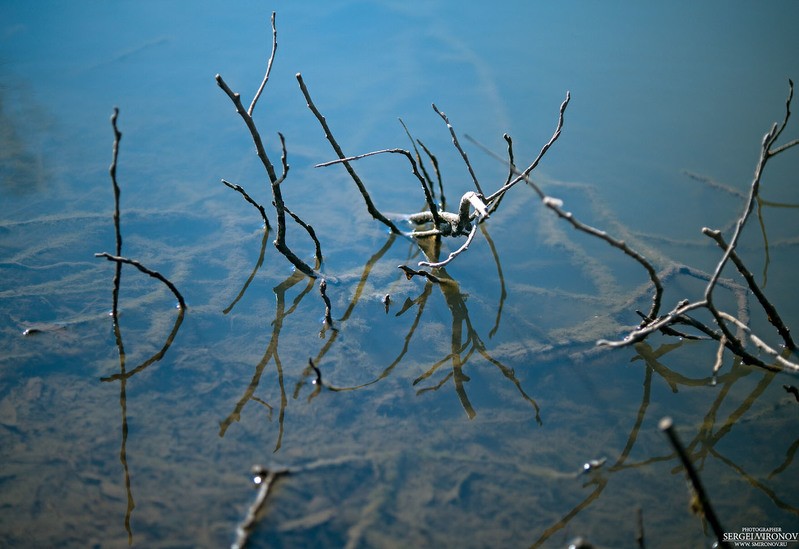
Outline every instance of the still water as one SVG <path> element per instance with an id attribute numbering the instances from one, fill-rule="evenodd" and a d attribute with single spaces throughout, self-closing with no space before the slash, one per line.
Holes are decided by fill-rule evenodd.
<path id="1" fill-rule="evenodd" d="M 515 186 L 463 255 L 437 273 L 441 282 L 406 278 L 396 267 L 424 259 L 412 239 L 391 235 L 369 213 L 342 166 L 313 167 L 336 157 L 296 84 L 298 71 L 347 155 L 410 145 L 399 119 L 436 155 L 451 209 L 472 180 L 432 102 L 448 115 L 482 185 L 491 193 L 505 181 L 508 168 L 465 139 L 465 133 L 504 157 L 509 133 L 519 166 L 529 163 L 552 134 L 567 90 L 572 94 L 562 134 L 532 176 L 581 220 L 623 238 L 662 269 L 681 264 L 711 273 L 720 255 L 700 228 L 731 229 L 748 190 L 763 134 L 784 115 L 789 78 L 799 78 L 795 46 L 795 2 L 638 4 L 487 2 L 122 3 L 5 1 L 0 7 L 0 342 L 0 545 L 7 547 L 229 547 L 256 496 L 249 469 L 255 464 L 290 472 L 277 479 L 248 539 L 254 547 L 562 547 L 579 535 L 602 547 L 676 547 L 708 547 L 713 534 L 692 508 L 683 469 L 657 423 L 671 415 L 727 532 L 758 526 L 799 532 L 799 476 L 794 458 L 799 442 L 799 401 L 783 388 L 797 385 L 796 376 L 743 366 L 727 353 L 714 385 L 715 343 L 656 336 L 635 347 L 598 351 L 596 339 L 623 337 L 652 297 L 645 271 L 615 249 L 576 232 L 545 209 L 529 187 Z M 333 326 L 327 326 L 318 282 L 297 273 L 275 249 L 257 210 L 219 180 L 241 185 L 275 218 L 268 183 L 245 126 L 213 78 L 218 72 L 248 106 L 263 77 L 271 45 L 270 12 L 277 11 L 278 49 L 269 82 L 254 112 L 268 153 L 279 169 L 283 133 L 290 170 L 281 187 L 285 204 L 315 229 L 321 243 Z M 739 252 L 791 327 L 799 325 L 796 285 L 798 150 L 772 160 L 762 186 L 762 206 L 745 231 Z M 403 157 L 382 155 L 354 163 L 379 210 L 407 215 L 425 207 L 422 192 Z M 119 106 L 122 253 L 169 277 L 188 302 L 184 313 L 167 287 L 126 264 L 120 282 L 118 332 L 111 317 L 114 265 L 93 254 L 114 251 L 111 112 Z M 677 274 L 666 280 L 665 308 L 702 294 L 702 280 Z M 286 240 L 299 257 L 313 264 L 314 245 L 300 225 L 289 223 Z M 750 303 L 753 328 L 779 343 L 756 304 Z M 735 307 L 734 296 L 720 292 L 720 305 Z M 444 242 L 443 258 L 462 240 Z"/>

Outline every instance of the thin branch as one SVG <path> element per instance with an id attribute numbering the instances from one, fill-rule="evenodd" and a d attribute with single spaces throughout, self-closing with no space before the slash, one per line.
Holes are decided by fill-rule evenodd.
<path id="1" fill-rule="evenodd" d="M 332 327 L 333 325 L 333 321 L 331 313 L 331 302 L 326 292 L 327 284 L 326 280 L 322 279 L 319 285 L 320 293 L 325 304 L 325 310 L 324 321 L 327 326 Z"/>
<path id="2" fill-rule="evenodd" d="M 295 222 L 296 222 L 306 230 L 313 241 L 315 245 L 315 255 L 317 262 L 316 269 L 319 269 L 323 260 L 321 245 L 312 226 L 306 223 L 288 208 L 284 206 L 285 212 L 289 214 Z"/>
<path id="3" fill-rule="evenodd" d="M 420 261 L 418 265 L 423 267 L 425 266 L 433 268 L 440 268 L 447 265 L 449 263 L 462 253 L 466 251 L 474 238 L 478 226 L 477 224 L 473 224 L 470 232 L 466 240 L 462 246 L 456 250 L 450 253 L 446 260 L 435 262 Z"/>
<path id="4" fill-rule="evenodd" d="M 651 319 L 657 317 L 660 309 L 664 289 L 654 266 L 642 255 L 628 246 L 624 241 L 615 238 L 603 231 L 578 221 L 573 214 L 562 209 L 563 204 L 561 200 L 548 196 L 528 175 L 538 163 L 545 152 L 557 138 L 560 133 L 563 121 L 563 113 L 569 101 L 569 96 L 567 91 L 567 98 L 561 106 L 558 128 L 548 144 L 544 146 L 538 158 L 523 173 L 513 166 L 508 167 L 517 175 L 513 180 L 484 200 L 490 212 L 494 200 L 498 200 L 504 193 L 518 181 L 525 181 L 537 194 L 545 206 L 551 210 L 559 217 L 570 223 L 575 229 L 605 241 L 612 246 L 620 250 L 640 264 L 646 270 L 655 289 L 650 310 L 646 317 Z M 491 156 L 502 162 L 507 162 L 489 149 L 468 135 L 467 138 Z"/>
<path id="5" fill-rule="evenodd" d="M 122 248 L 122 239 L 120 223 L 120 197 L 121 191 L 116 178 L 119 148 L 122 135 L 118 129 L 117 122 L 119 113 L 119 109 L 115 106 L 111 119 L 114 136 L 112 159 L 109 171 L 112 182 L 114 197 L 114 211 L 113 218 L 115 233 L 115 254 L 120 257 Z M 117 322 L 118 314 L 119 289 L 121 281 L 121 263 L 116 263 L 115 274 L 113 281 L 112 310 L 112 315 L 115 323 Z"/>
<path id="6" fill-rule="evenodd" d="M 251 116 L 244 108 L 241 102 L 240 94 L 233 92 L 218 73 L 215 78 L 218 85 L 229 97 L 236 108 L 236 111 L 244 121 L 250 133 L 256 148 L 257 155 L 264 166 L 271 184 L 273 200 L 276 210 L 278 225 L 276 239 L 274 243 L 277 249 L 300 271 L 313 279 L 318 276 L 310 266 L 295 255 L 285 242 L 285 218 L 284 205 L 280 185 L 285 178 L 288 170 L 288 165 L 286 161 L 286 153 L 285 140 L 282 134 L 278 133 L 282 149 L 282 158 L 283 174 L 279 178 L 274 167 L 266 152 L 259 132 Z"/>
<path id="7" fill-rule="evenodd" d="M 794 89 L 793 81 L 789 78 L 789 92 L 785 104 L 786 112 L 782 122 L 774 137 L 774 141 L 780 137 L 788 122 L 791 115 L 791 105 Z M 779 148 L 783 150 L 795 144 L 798 140 Z M 770 155 L 778 154 L 782 150 L 777 150 L 776 152 L 772 151 Z"/>
<path id="8" fill-rule="evenodd" d="M 782 356 L 774 349 L 753 333 L 747 325 L 731 315 L 724 312 L 719 312 L 719 317 L 734 324 L 748 334 L 752 342 L 761 350 L 774 357 L 778 364 L 792 371 L 799 371 L 799 364 L 794 363 L 789 361 Z"/>
<path id="9" fill-rule="evenodd" d="M 721 525 L 712 507 L 698 475 L 690 459 L 681 443 L 677 434 L 674 428 L 672 419 L 668 417 L 661 419 L 659 426 L 660 430 L 665 433 L 683 465 L 692 487 L 699 501 L 705 516 L 714 532 L 719 547 L 728 548 L 729 544 L 724 539 L 724 529 Z"/>
<path id="10" fill-rule="evenodd" d="M 443 184 L 438 162 L 437 158 L 431 152 L 420 139 L 416 141 L 422 148 L 430 159 L 437 179 L 439 189 L 440 201 L 440 205 L 441 209 L 446 209 L 446 201 L 443 188 Z"/>
<path id="11" fill-rule="evenodd" d="M 793 82 L 789 79 L 789 92 L 786 102 L 786 114 L 780 126 L 775 123 L 762 139 L 761 152 L 744 209 L 736 224 L 734 232 L 724 254 L 719 261 L 712 277 L 705 290 L 705 299 L 712 303 L 712 293 L 721 273 L 735 248 L 745 225 L 753 209 L 756 198 L 758 194 L 764 169 L 769 158 L 795 145 L 797 141 L 792 142 L 773 150 L 771 148 L 786 126 L 791 113 L 790 106 L 793 95 Z"/>
<path id="12" fill-rule="evenodd" d="M 257 521 L 257 515 L 264 506 L 274 484 L 278 477 L 284 475 L 289 474 L 289 470 L 268 470 L 260 465 L 253 467 L 253 481 L 258 488 L 258 492 L 256 498 L 248 509 L 244 519 L 239 525 L 236 530 L 236 539 L 232 545 L 232 549 L 243 549 L 249 541 L 249 537 Z"/>
<path id="13" fill-rule="evenodd" d="M 271 16 L 272 36 L 272 47 L 270 56 L 268 60 L 266 71 L 263 79 L 258 90 L 255 95 L 250 106 L 247 111 L 248 115 L 252 117 L 255 106 L 268 81 L 271 71 L 277 48 L 277 35 L 275 19 L 277 14 L 273 11 Z"/>
<path id="14" fill-rule="evenodd" d="M 408 150 L 396 148 L 385 149 L 362 154 L 350 157 L 341 158 L 323 163 L 316 164 L 315 167 L 325 167 L 336 164 L 342 163 L 349 167 L 349 162 L 376 155 L 389 153 L 394 154 L 401 154 L 405 156 L 411 165 L 412 172 L 419 181 L 423 189 L 432 218 L 437 227 L 441 224 L 441 218 L 429 190 L 423 177 L 419 171 L 415 160 Z"/>
<path id="15" fill-rule="evenodd" d="M 446 115 L 437 108 L 434 103 L 431 108 L 444 120 L 450 133 L 454 145 L 461 155 L 468 169 L 470 175 L 476 188 L 478 193 L 483 194 L 481 187 L 469 160 L 467 155 L 461 146 L 450 122 Z"/>
<path id="16" fill-rule="evenodd" d="M 735 252 L 731 250 L 730 258 L 746 281 L 750 289 L 757 299 L 763 308 L 769 321 L 777 330 L 782 337 L 786 347 L 792 350 L 796 350 L 796 346 L 793 340 L 789 330 L 784 323 L 776 309 L 767 298 L 756 282 L 753 275 L 746 267 Z M 723 249 L 728 249 L 728 245 L 719 231 L 715 231 L 707 228 L 703 228 L 702 233 L 711 238 Z"/>
<path id="17" fill-rule="evenodd" d="M 187 308 L 183 297 L 179 291 L 172 282 L 158 272 L 150 269 L 135 260 L 119 256 L 112 255 L 105 252 L 95 253 L 95 257 L 104 257 L 110 261 L 129 264 L 135 267 L 144 273 L 163 282 L 172 292 L 178 300 L 180 308 L 184 310 Z"/>
<path id="18" fill-rule="evenodd" d="M 355 183 L 359 190 L 366 204 L 368 210 L 372 217 L 380 221 L 384 224 L 395 234 L 402 234 L 395 224 L 383 215 L 375 206 L 362 181 L 349 163 L 346 160 L 342 161 L 348 173 Z M 344 159 L 348 158 L 344 154 L 341 148 L 333 136 L 324 116 L 322 115 L 313 102 L 306 86 L 302 78 L 301 73 L 297 73 L 296 77 L 303 95 L 307 103 L 307 105 L 319 122 L 325 134 L 326 138 L 340 159 Z"/>
<path id="19" fill-rule="evenodd" d="M 271 227 L 267 217 L 266 212 L 263 206 L 257 202 L 246 192 L 244 188 L 239 185 L 235 184 L 229 182 L 224 179 L 221 179 L 221 182 L 228 187 L 240 193 L 246 201 L 254 206 L 260 213 L 264 221 L 264 225 L 267 230 L 271 230 Z"/>
<path id="20" fill-rule="evenodd" d="M 507 158 L 508 170 L 508 174 L 504 185 L 508 185 L 517 171 L 514 156 L 513 144 L 511 136 L 506 133 L 503 134 L 503 138 L 506 142 L 508 159 Z M 504 196 L 504 193 L 499 196 L 490 204 L 489 213 L 492 213 L 497 210 Z"/>
<path id="21" fill-rule="evenodd" d="M 399 121 L 406 133 L 413 147 L 416 154 L 416 159 L 424 177 L 421 181 L 426 201 L 430 212 L 434 220 L 434 224 L 438 227 L 441 222 L 438 213 L 438 209 L 435 203 L 432 191 L 432 182 L 422 162 L 421 156 L 415 142 L 403 120 L 400 117 Z"/>
<path id="22" fill-rule="evenodd" d="M 233 92 L 224 80 L 221 75 L 217 74 L 215 79 L 219 87 L 226 93 L 233 103 L 237 112 L 241 117 L 245 123 L 250 133 L 255 145 L 257 154 L 267 172 L 270 182 L 275 183 L 278 179 L 273 165 L 266 152 L 259 132 L 254 122 L 252 117 L 244 108 L 242 104 L 240 94 Z"/>
<path id="23" fill-rule="evenodd" d="M 530 182 L 527 177 L 538 165 L 543 157 L 549 149 L 559 137 L 564 123 L 564 115 L 571 98 L 569 90 L 567 91 L 565 100 L 562 103 L 559 110 L 559 116 L 556 129 L 549 141 L 544 145 L 535 160 L 522 172 L 516 172 L 517 176 L 505 185 L 486 198 L 486 202 L 489 203 L 503 194 L 520 181 L 524 180 Z M 536 185 L 534 188 L 542 200 L 545 196 Z"/>

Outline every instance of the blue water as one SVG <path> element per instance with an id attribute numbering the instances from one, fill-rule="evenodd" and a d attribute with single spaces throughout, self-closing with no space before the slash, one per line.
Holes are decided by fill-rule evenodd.
<path id="1" fill-rule="evenodd" d="M 597 353 L 595 340 L 620 337 L 650 300 L 646 274 L 626 257 L 555 219 L 528 188 L 515 187 L 469 249 L 446 269 L 444 286 L 406 278 L 395 267 L 422 259 L 412 240 L 390 236 L 370 215 L 342 167 L 313 168 L 335 156 L 301 94 L 294 74 L 302 75 L 346 155 L 410 145 L 398 118 L 438 157 L 450 208 L 471 186 L 469 175 L 432 103 L 448 115 L 484 187 L 497 189 L 508 169 L 465 139 L 466 133 L 504 157 L 503 132 L 512 135 L 518 164 L 528 163 L 554 132 L 560 103 L 571 92 L 563 133 L 532 176 L 578 218 L 622 237 L 663 268 L 676 263 L 711 271 L 720 256 L 699 230 L 704 226 L 730 230 L 752 177 L 762 136 L 784 113 L 789 78 L 799 77 L 794 35 L 796 3 L 611 4 L 339 2 L 272 3 L 190 3 L 4 2 L 0 8 L 0 299 L 0 546 L 211 547 L 229 545 L 255 496 L 247 474 L 254 463 L 288 468 L 255 523 L 253 546 L 444 547 L 564 547 L 578 534 L 603 547 L 636 547 L 638 510 L 648 547 L 708 546 L 712 537 L 690 507 L 683 471 L 656 422 L 672 415 L 728 532 L 767 525 L 799 532 L 795 463 L 797 401 L 782 387 L 796 385 L 795 377 L 742 366 L 727 354 L 716 386 L 710 382 L 717 345 L 656 336 L 640 347 Z M 269 156 L 280 167 L 279 131 L 286 139 L 290 171 L 281 188 L 287 205 L 315 228 L 321 242 L 334 326 L 325 328 L 318 285 L 297 274 L 263 234 L 261 215 L 219 179 L 243 185 L 274 216 L 266 179 L 243 123 L 213 79 L 218 72 L 248 105 L 263 76 L 271 45 L 270 13 L 277 10 L 278 51 L 269 83 L 254 112 Z M 799 322 L 795 285 L 799 155 L 793 149 L 770 162 L 762 186 L 762 216 L 751 218 L 739 250 L 790 326 Z M 120 288 L 120 330 L 124 361 L 110 316 L 114 266 L 93 253 L 114 250 L 110 114 L 119 106 L 122 252 L 167 276 L 185 296 L 189 308 L 179 320 L 175 296 L 159 282 L 126 265 Z M 408 214 L 424 207 L 422 192 L 402 156 L 375 156 L 354 165 L 381 211 Z M 700 294 L 704 284 L 689 275 L 668 279 L 664 308 Z M 290 224 L 286 240 L 304 261 L 313 262 L 314 247 L 302 228 Z M 766 319 L 751 300 L 752 326 L 777 345 Z M 604 458 L 606 465 L 589 475 L 577 475 L 588 460 Z M 317 394 L 309 359 L 321 370 L 324 388 Z M 734 295 L 720 290 L 719 304 L 736 311 Z M 782 141 L 798 135 L 790 124 Z"/>

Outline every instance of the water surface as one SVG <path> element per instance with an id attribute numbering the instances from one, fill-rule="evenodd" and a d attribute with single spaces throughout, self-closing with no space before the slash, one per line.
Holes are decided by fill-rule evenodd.
<path id="1" fill-rule="evenodd" d="M 552 134 L 567 89 L 572 94 L 562 135 L 533 177 L 580 219 L 624 238 L 662 268 L 680 263 L 711 271 L 720 255 L 699 231 L 704 225 L 730 231 L 750 182 L 763 133 L 784 115 L 789 78 L 797 78 L 792 3 L 639 6 L 440 3 L 431 6 L 385 1 L 294 6 L 203 2 L 182 6 L 142 3 L 5 4 L 0 10 L 0 113 L 2 124 L 0 243 L 0 539 L 4 546 L 188 547 L 229 545 L 255 496 L 248 471 L 256 463 L 292 471 L 277 481 L 252 535 L 253 546 L 441 547 L 563 547 L 579 535 L 602 547 L 636 547 L 641 521 L 647 547 L 708 546 L 711 539 L 702 519 L 691 513 L 682 467 L 656 423 L 672 415 L 727 530 L 764 525 L 799 532 L 796 399 L 782 387 L 796 385 L 795 376 L 746 367 L 727 355 L 715 384 L 711 383 L 716 344 L 657 336 L 634 348 L 599 352 L 595 340 L 622 337 L 652 296 L 643 270 L 609 246 L 575 232 L 543 208 L 530 188 L 515 187 L 466 253 L 441 272 L 442 284 L 404 277 L 396 266 L 422 260 L 420 248 L 372 219 L 342 167 L 313 168 L 336 157 L 305 103 L 294 76 L 299 71 L 347 155 L 409 144 L 398 118 L 438 156 L 450 206 L 471 187 L 469 174 L 432 102 L 449 116 L 482 184 L 493 191 L 504 182 L 508 168 L 462 138 L 466 133 L 503 156 L 505 131 L 513 137 L 518 164 L 529 162 Z M 325 328 L 318 283 L 297 273 L 274 248 L 257 211 L 219 179 L 242 185 L 273 214 L 266 179 L 243 123 L 213 79 L 219 72 L 248 105 L 263 76 L 271 46 L 271 10 L 277 10 L 278 50 L 269 84 L 254 113 L 269 154 L 279 166 L 278 130 L 286 139 L 290 169 L 282 188 L 287 205 L 315 228 L 322 245 L 334 326 Z M 797 269 L 797 152 L 789 152 L 767 166 L 761 215 L 750 223 L 739 250 L 790 326 L 799 323 L 792 273 Z M 114 266 L 93 254 L 114 249 L 110 114 L 119 106 L 122 252 L 167 276 L 187 299 L 184 316 L 168 288 L 127 265 L 122 271 L 118 333 L 111 317 Z M 421 191 L 402 156 L 379 156 L 355 164 L 377 205 L 385 212 L 412 213 L 425 206 Z M 680 274 L 667 280 L 665 306 L 700 295 L 702 280 Z M 287 241 L 301 258 L 313 263 L 314 246 L 300 226 L 289 225 Z M 767 321 L 751 301 L 752 325 L 777 345 Z M 580 475 L 588 460 L 604 460 L 601 468 Z M 724 291 L 718 302 L 735 308 L 734 296 Z M 310 358 L 323 374 L 318 386 Z M 443 256 L 461 243 L 445 242 Z"/>

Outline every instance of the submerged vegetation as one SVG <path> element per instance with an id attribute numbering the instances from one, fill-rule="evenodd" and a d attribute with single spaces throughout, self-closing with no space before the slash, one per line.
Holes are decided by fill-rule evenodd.
<path id="1" fill-rule="evenodd" d="M 277 50 L 277 27 L 272 13 L 272 45 L 264 77 L 248 107 L 220 74 L 214 80 L 231 102 L 252 139 L 271 197 L 271 210 L 253 197 L 259 192 L 222 178 L 222 182 L 255 208 L 263 222 L 258 259 L 241 288 L 222 313 L 228 316 L 239 304 L 264 264 L 269 236 L 274 233 L 273 245 L 295 270 L 273 288 L 275 306 L 264 349 L 241 396 L 218 425 L 222 439 L 251 403 L 270 420 L 277 411 L 277 429 L 272 454 L 282 450 L 289 399 L 325 400 L 319 395 L 351 392 L 382 384 L 408 357 L 412 340 L 435 337 L 410 383 L 417 396 L 450 389 L 469 421 L 477 418 L 479 410 L 466 366 L 482 359 L 539 427 L 544 425 L 542 405 L 502 349 L 487 343 L 499 330 L 507 295 L 500 258 L 489 230 L 489 220 L 523 212 L 518 223 L 526 223 L 534 205 L 514 206 L 514 194 L 530 188 L 546 212 L 598 246 L 609 245 L 641 272 L 642 285 L 596 299 L 600 320 L 582 319 L 569 331 L 534 333 L 533 355 L 579 360 L 582 356 L 612 356 L 614 349 L 631 348 L 644 371 L 641 397 L 635 420 L 618 455 L 597 456 L 575 470 L 564 471 L 539 464 L 516 466 L 491 453 L 493 472 L 486 475 L 484 463 L 453 451 L 430 458 L 448 463 L 445 474 L 419 470 L 415 478 L 397 481 L 396 457 L 373 453 L 320 458 L 310 454 L 302 464 L 255 466 L 252 475 L 258 492 L 235 531 L 234 548 L 247 545 L 281 483 L 348 465 L 353 468 L 346 496 L 360 503 L 363 512 L 341 527 L 341 539 L 327 539 L 354 547 L 363 542 L 388 498 L 408 497 L 407 491 L 440 490 L 423 501 L 428 505 L 447 504 L 470 492 L 479 515 L 481 497 L 489 497 L 494 483 L 514 484 L 513 474 L 562 482 L 580 482 L 590 493 L 548 523 L 531 543 L 536 548 L 566 531 L 582 510 L 595 503 L 619 471 L 635 471 L 659 461 L 678 462 L 673 471 L 687 474 L 695 513 L 722 547 L 725 517 L 710 506 L 715 488 L 701 485 L 699 474 L 707 459 L 718 459 L 777 506 L 799 517 L 799 510 L 722 454 L 716 446 L 779 373 L 799 371 L 795 343 L 788 325 L 736 250 L 754 212 L 759 213 L 765 167 L 777 156 L 799 145 L 799 139 L 781 142 L 791 115 L 794 82 L 790 81 L 784 116 L 763 138 L 753 179 L 729 233 L 709 227 L 701 231 L 718 246 L 718 259 L 712 271 L 675 263 L 640 249 L 629 235 L 588 224 L 572 211 L 536 177 L 535 170 L 566 129 L 565 118 L 572 96 L 567 92 L 554 117 L 554 132 L 530 161 L 520 165 L 511 135 L 503 135 L 507 150 L 499 156 L 470 136 L 464 138 L 503 164 L 508 176 L 493 187 L 481 181 L 448 116 L 434 104 L 434 114 L 442 121 L 469 176 L 471 187 L 452 206 L 445 198 L 445 181 L 435 154 L 400 121 L 411 145 L 346 155 L 300 72 L 296 74 L 299 91 L 337 158 L 316 164 L 319 169 L 345 168 L 370 216 L 388 230 L 384 244 L 364 261 L 348 296 L 336 295 L 342 274 L 327 271 L 323 256 L 325 239 L 284 198 L 283 189 L 290 184 L 289 146 L 283 133 L 276 133 L 281 158 L 275 162 L 255 119 L 255 110 L 268 84 Z M 119 458 L 124 470 L 127 508 L 124 521 L 129 543 L 134 539 L 131 521 L 135 505 L 127 457 L 127 382 L 167 355 L 189 310 L 182 294 L 168 277 L 123 254 L 118 160 L 121 138 L 115 110 L 111 119 L 114 135 L 111 175 L 114 197 L 115 252 L 95 254 L 114 263 L 112 319 L 120 371 L 102 377 L 103 383 L 119 382 L 122 438 Z M 358 323 L 356 309 L 368 302 L 369 280 L 392 247 L 405 243 L 407 260 L 395 268 L 396 283 L 378 296 L 386 315 L 407 320 L 401 347 L 374 371 L 365 370 L 355 375 L 339 363 L 346 325 Z M 123 265 L 131 266 L 166 286 L 178 302 L 177 314 L 158 351 L 129 368 L 119 321 L 119 304 Z M 721 387 L 692 439 L 684 446 L 669 419 L 660 424 L 673 450 L 637 461 L 632 454 L 649 409 L 653 379 L 660 377 L 672 389 L 713 385 Z M 355 166 L 379 155 L 397 155 L 409 164 L 412 186 L 418 189 L 423 210 L 396 215 L 377 204 Z M 486 242 L 500 295 L 490 330 L 473 320 L 466 290 L 447 269 L 463 258 L 479 237 Z M 279 341 L 284 326 L 309 294 L 314 296 L 321 321 L 316 350 L 293 360 L 307 366 L 290 379 L 281 360 Z M 713 346 L 715 362 L 700 365 L 690 377 L 664 366 L 663 359 L 687 343 Z M 274 511 L 300 530 L 334 522 L 329 511 L 298 517 L 300 504 Z M 440 294 L 447 314 L 434 334 L 425 334 L 424 315 L 429 303 Z M 672 284 L 678 293 L 680 277 L 702 282 L 698 294 L 680 298 L 670 309 L 663 301 Z M 424 506 L 408 505 L 390 515 L 399 525 L 392 533 L 423 520 Z M 731 387 L 753 372 L 763 377 L 741 403 L 727 400 Z M 278 405 L 256 395 L 270 364 L 274 365 Z M 630 530 L 639 547 L 644 547 L 647 510 L 638 504 Z M 306 504 L 324 479 L 315 478 L 283 497 Z M 314 246 L 313 265 L 295 251 L 291 239 L 308 237 Z M 773 335 L 758 332 L 753 321 L 753 304 L 773 328 Z M 785 461 L 768 475 L 776 478 L 791 466 L 797 447 L 796 441 L 786 451 Z M 601 324 L 601 320 L 635 313 L 641 320 L 637 325 Z M 361 477 L 395 483 L 394 495 L 361 481 Z M 412 283 L 413 297 L 397 298 L 391 288 Z M 510 489 L 497 505 L 515 506 L 519 496 Z M 446 539 L 446 532 L 433 532 L 426 541 Z M 731 296 L 738 309 L 733 312 L 723 309 Z M 799 399 L 795 385 L 784 385 L 785 391 Z M 534 497 L 528 494 L 519 506 L 520 514 Z M 470 516 L 466 513 L 457 527 L 469 528 Z M 648 298 L 648 311 L 634 310 Z M 585 271 L 599 270 L 586 262 Z M 419 456 L 401 455 L 411 462 Z M 592 532 L 580 531 L 589 541 Z"/>

